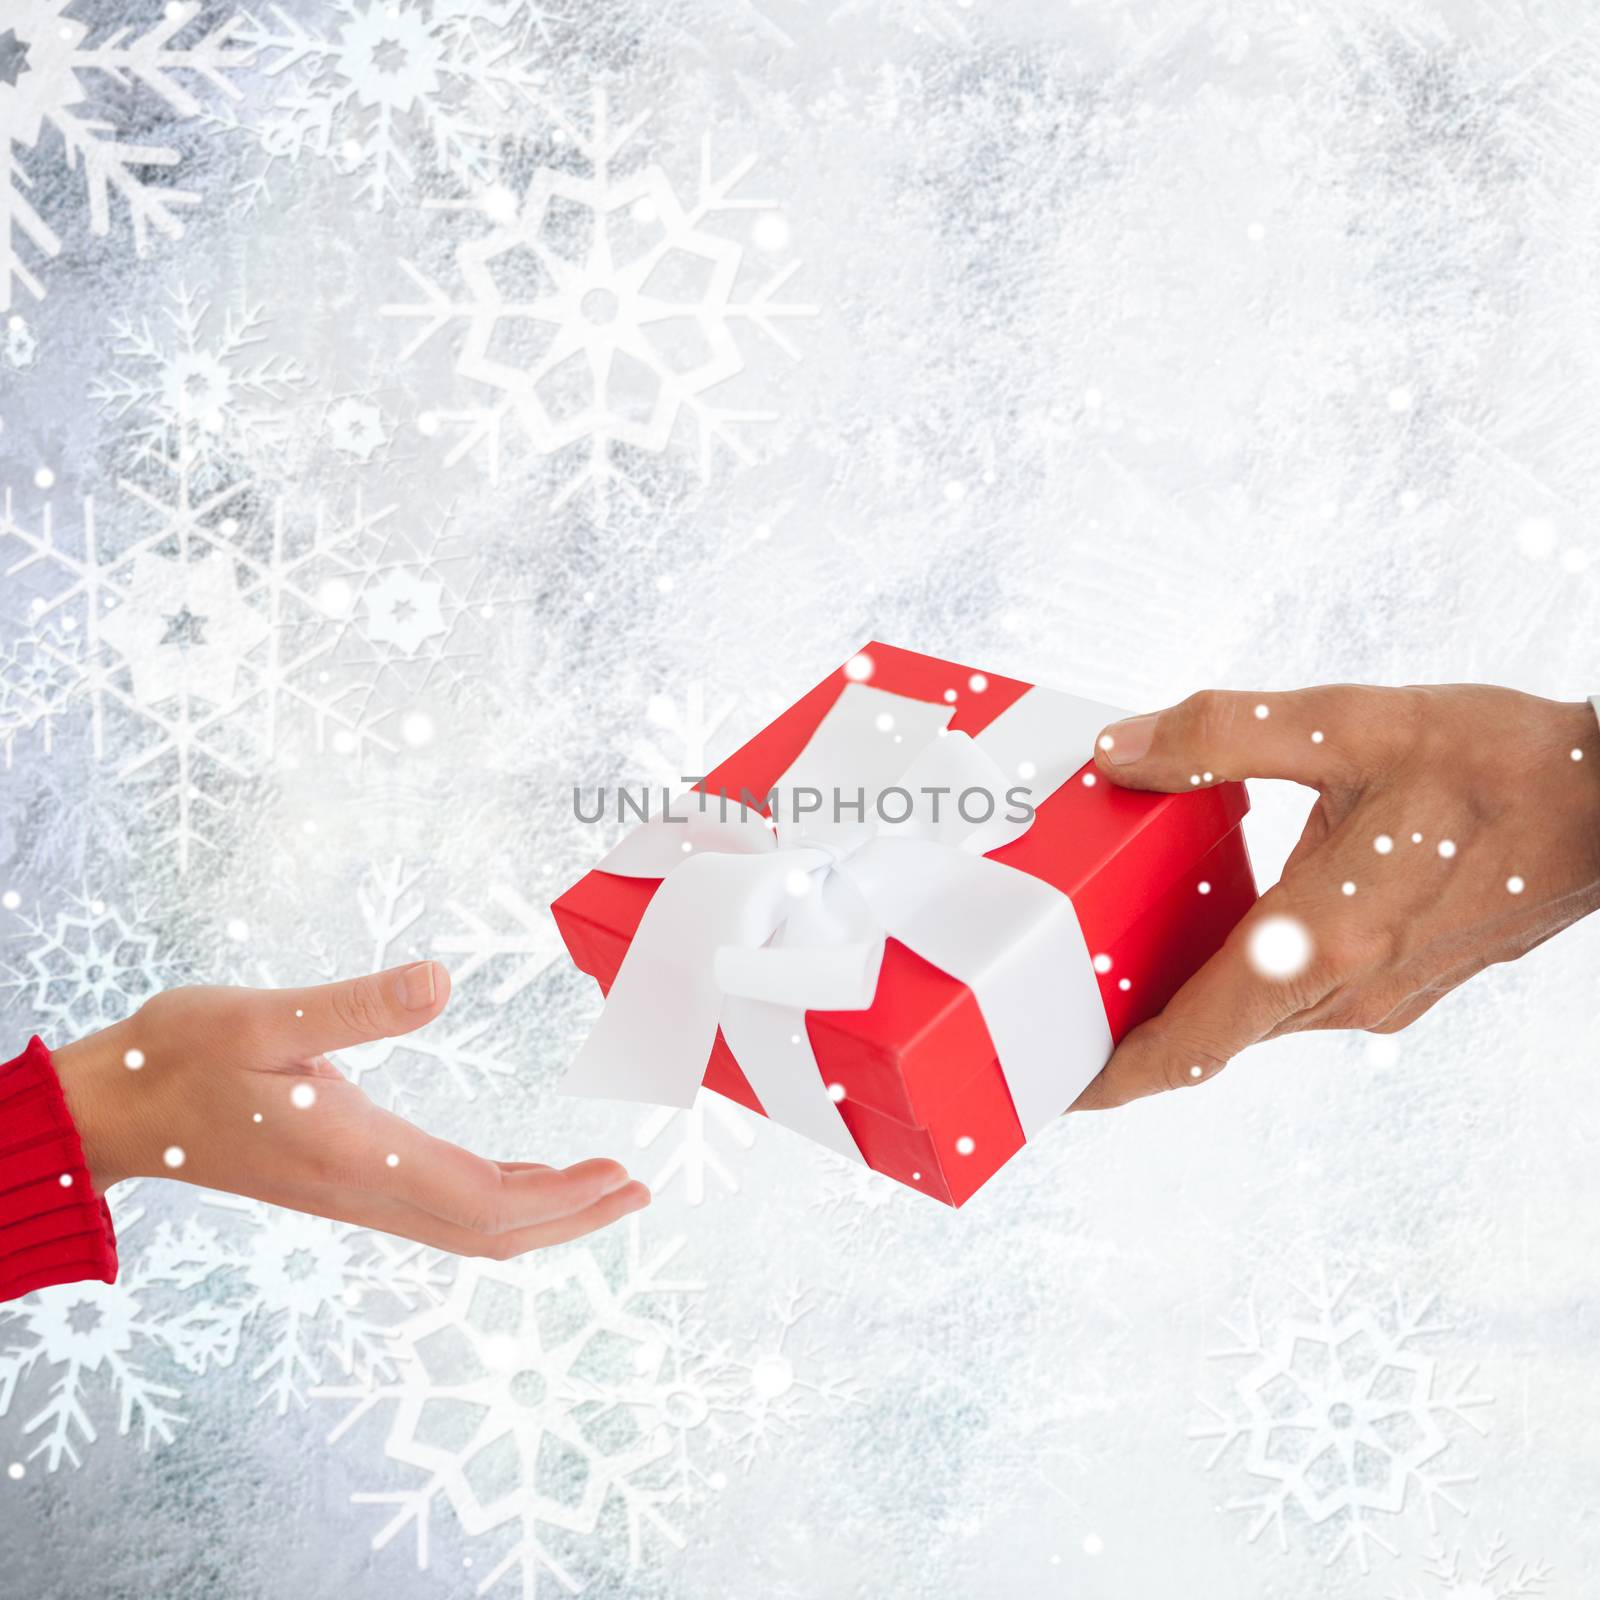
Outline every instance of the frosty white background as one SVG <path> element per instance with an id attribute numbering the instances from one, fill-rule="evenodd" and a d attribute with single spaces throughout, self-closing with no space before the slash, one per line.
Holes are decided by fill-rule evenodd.
<path id="1" fill-rule="evenodd" d="M 508 1156 L 615 1149 L 658 1195 L 635 1229 L 518 1263 L 458 1262 L 321 1222 L 149 1182 L 121 1194 L 121 1282 L 45 1293 L 0 1314 L 0 1513 L 7 1594 L 55 1597 L 835 1596 L 1578 1597 L 1593 1583 L 1600 1110 L 1593 1100 L 1600 929 L 1588 925 L 1480 979 L 1398 1038 L 1305 1035 L 1256 1050 L 1206 1090 L 1064 1125 L 952 1214 L 719 1103 L 652 1117 L 551 1092 L 598 999 L 559 956 L 545 904 L 599 853 L 568 807 L 570 788 L 699 772 L 873 635 L 1136 708 L 1205 686 L 1483 679 L 1570 699 L 1598 690 L 1600 25 L 1583 0 L 1343 4 L 1320 0 L 600 0 L 288 0 L 243 14 L 142 0 L 0 3 L 0 958 L 5 1046 L 83 1033 L 173 981 L 299 982 L 435 954 L 453 967 L 457 1000 L 433 1029 L 346 1058 L 366 1088 L 439 1132 Z M 1252 838 L 1266 879 L 1296 833 L 1305 798 L 1258 784 Z"/>

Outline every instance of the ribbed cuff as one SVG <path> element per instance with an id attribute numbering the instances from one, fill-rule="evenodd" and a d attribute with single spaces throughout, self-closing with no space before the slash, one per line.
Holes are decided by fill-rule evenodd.
<path id="1" fill-rule="evenodd" d="M 48 1051 L 38 1037 L 33 1037 L 22 1054 L 0 1067 L 0 1300 L 14 1298 L 40 1288 L 85 1280 L 114 1282 L 118 1267 L 114 1232 L 106 1202 L 94 1191 L 78 1135 Z"/>

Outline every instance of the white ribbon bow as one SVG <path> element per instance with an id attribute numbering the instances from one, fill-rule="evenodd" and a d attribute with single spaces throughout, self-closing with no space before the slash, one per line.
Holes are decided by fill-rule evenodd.
<path id="1" fill-rule="evenodd" d="M 1109 1057 L 1111 1038 L 1089 952 L 1069 897 L 1040 879 L 984 857 L 1025 833 L 1033 820 L 1007 821 L 1007 792 L 1021 785 L 1035 807 L 1081 766 L 1115 709 L 1047 690 L 1030 688 L 975 738 L 946 730 L 953 709 L 850 682 L 777 787 L 783 799 L 777 822 L 693 791 L 670 808 L 681 820 L 651 819 L 632 830 L 598 865 L 606 873 L 663 880 L 645 911 L 596 1025 L 562 1082 L 568 1091 L 688 1107 L 701 1083 L 718 1028 L 768 1116 L 849 1157 L 861 1159 L 809 1046 L 804 1011 L 865 1009 L 875 997 L 885 938 L 891 936 L 973 990 L 1026 1137 L 1032 1137 L 1066 1109 Z M 874 801 L 898 786 L 915 801 L 904 823 L 882 821 Z M 964 820 L 957 797 L 974 789 L 993 796 L 993 816 L 977 824 Z M 797 822 L 788 814 L 793 790 L 820 790 L 823 808 Z M 851 802 L 860 788 L 866 794 L 865 819 L 832 804 L 835 791 Z M 926 791 L 943 789 L 936 819 Z"/>

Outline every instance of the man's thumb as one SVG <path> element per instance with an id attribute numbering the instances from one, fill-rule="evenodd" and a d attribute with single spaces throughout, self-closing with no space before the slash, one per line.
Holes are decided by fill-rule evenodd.
<path id="1" fill-rule="evenodd" d="M 1100 772 L 1123 787 L 1170 792 L 1249 777 L 1284 778 L 1319 788 L 1327 772 L 1326 748 L 1317 719 L 1319 690 L 1272 694 L 1206 690 L 1163 711 L 1136 716 L 1108 726 L 1096 742 L 1095 761 Z"/>

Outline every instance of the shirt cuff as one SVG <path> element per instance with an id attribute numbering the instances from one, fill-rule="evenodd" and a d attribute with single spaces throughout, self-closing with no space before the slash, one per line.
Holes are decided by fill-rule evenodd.
<path id="1" fill-rule="evenodd" d="M 74 1124 L 47 1048 L 35 1035 L 21 1055 L 0 1066 L 0 1301 L 41 1288 L 86 1280 L 114 1282 L 118 1267 L 114 1229 L 106 1203 L 94 1190 Z"/>

